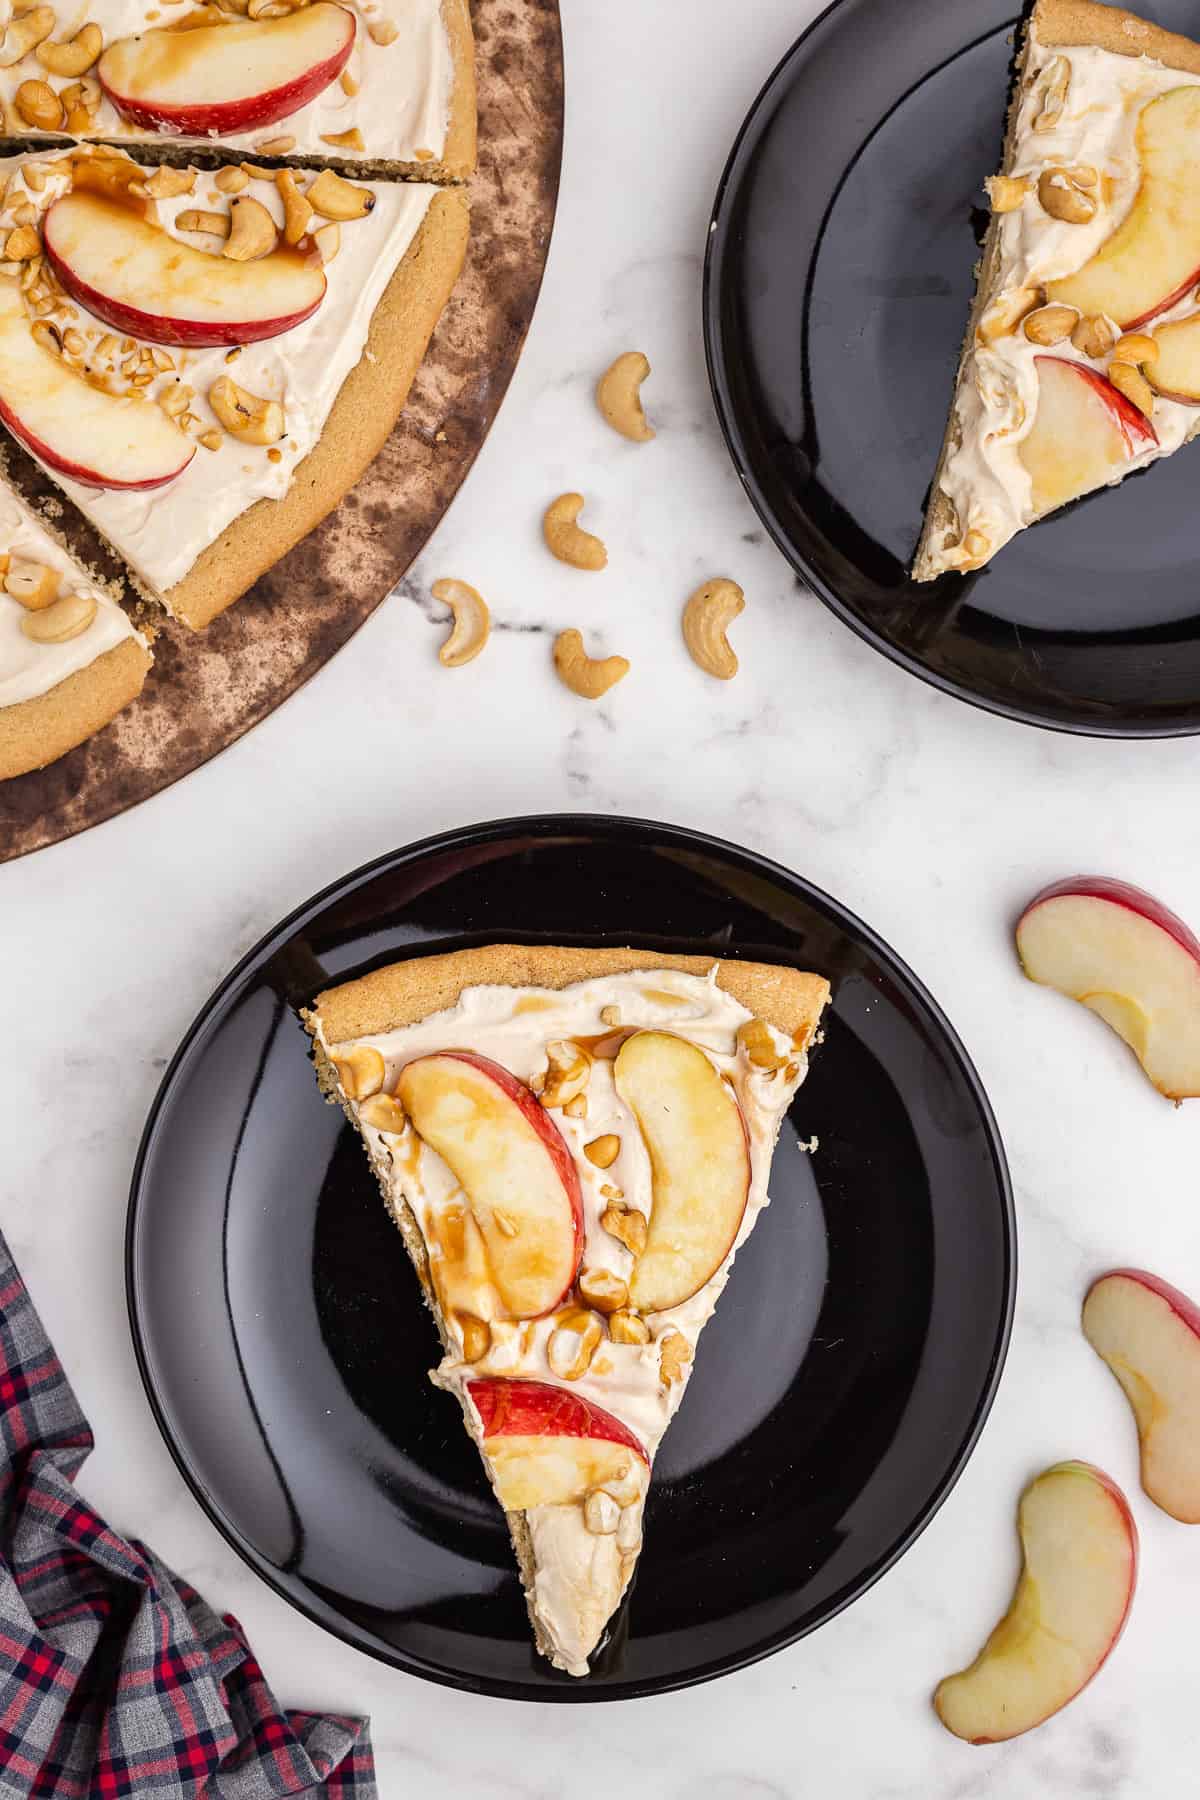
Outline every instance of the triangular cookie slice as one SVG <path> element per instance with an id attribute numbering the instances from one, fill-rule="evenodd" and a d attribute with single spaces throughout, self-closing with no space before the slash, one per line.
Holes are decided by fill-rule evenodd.
<path id="1" fill-rule="evenodd" d="M 139 693 L 152 660 L 147 639 L 134 626 L 110 592 L 76 562 L 14 490 L 0 476 L 0 781 L 47 765 L 103 727 Z"/>
<path id="2" fill-rule="evenodd" d="M 356 1125 L 426 1292 L 446 1352 L 432 1379 L 455 1395 L 508 1520 L 538 1646 L 559 1668 L 581 1676 L 628 1584 L 641 1544 L 643 1510 L 653 1456 L 685 1390 L 700 1333 L 764 1204 L 772 1151 L 829 991 L 823 978 L 772 965 L 632 951 L 498 945 L 407 961 L 321 994 L 309 1015 L 320 1082 Z"/>
<path id="3" fill-rule="evenodd" d="M 121 151 L 90 146 L 6 158 L 0 229 L 0 418 L 125 562 L 141 591 L 195 628 L 207 624 L 332 509 L 379 451 L 399 413 L 463 258 L 468 231 L 465 191 L 414 183 L 352 182 L 327 169 L 317 173 L 232 164 L 213 171 L 141 166 Z"/>
<path id="4" fill-rule="evenodd" d="M 1176 451 L 1200 430 L 1200 46 L 1116 8 L 1084 0 L 1036 0 L 1022 42 L 1001 173 L 988 183 L 993 211 L 948 428 L 912 573 L 917 581 L 980 568 L 1019 531 L 1070 502 Z"/>
<path id="5" fill-rule="evenodd" d="M 43 137 L 214 147 L 253 157 L 286 156 L 335 164 L 369 174 L 455 181 L 470 174 L 475 161 L 475 93 L 469 0 L 368 0 L 360 6 L 325 0 L 169 0 L 148 13 L 128 0 L 92 0 L 85 9 L 31 2 L 12 9 L 0 49 L 0 94 L 9 133 L 23 139 Z"/>

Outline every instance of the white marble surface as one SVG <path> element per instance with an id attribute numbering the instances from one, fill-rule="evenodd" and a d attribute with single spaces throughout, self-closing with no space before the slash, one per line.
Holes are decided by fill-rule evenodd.
<path id="1" fill-rule="evenodd" d="M 1157 1097 L 1099 1022 L 1020 978 L 1010 946 L 1013 911 L 1041 882 L 1080 867 L 1132 876 L 1200 923 L 1195 743 L 1112 744 L 1033 733 L 943 698 L 882 661 L 799 589 L 763 536 L 726 460 L 707 397 L 699 329 L 699 279 L 708 210 L 727 145 L 761 81 L 815 8 L 766 0 L 569 0 L 569 122 L 560 217 L 542 301 L 522 365 L 473 475 L 411 579 L 316 680 L 248 738 L 173 790 L 87 836 L 0 871 L 0 1217 L 99 1438 L 83 1485 L 117 1526 L 147 1538 L 217 1604 L 240 1614 L 282 1698 L 372 1714 L 384 1800 L 439 1791 L 476 1800 L 532 1800 L 584 1793 L 631 1800 L 938 1799 L 1165 1795 L 1200 1754 L 1194 1639 L 1200 1600 L 1200 1534 L 1170 1522 L 1138 1495 L 1133 1434 L 1123 1399 L 1076 1329 L 1085 1282 L 1114 1260 L 1143 1263 L 1200 1292 L 1200 1106 L 1175 1111 Z M 1016 1182 L 1023 1264 L 1013 1346 L 996 1408 L 966 1474 L 920 1543 L 865 1598 L 811 1639 L 715 1686 L 618 1707 L 532 1709 L 440 1691 L 380 1667 L 299 1619 L 245 1569 L 201 1515 L 157 1436 L 135 1370 L 122 1305 L 122 1223 L 134 1146 L 165 1061 L 214 982 L 277 917 L 331 878 L 391 846 L 464 820 L 568 807 L 664 817 L 747 842 L 810 876 L 870 920 L 929 983 L 965 1038 L 996 1106 Z M 971 1655 L 1005 1601 L 1015 1569 L 1012 1509 L 1020 1483 L 1045 1462 L 1074 1454 L 1101 1461 L 1134 1496 L 1145 1560 L 1127 1636 L 1097 1682 L 1059 1719 L 1009 1747 L 969 1750 L 943 1733 L 927 1705 L 935 1678 Z M 734 630 L 743 673 L 726 688 L 694 670 L 678 643 L 679 603 L 700 578 L 722 571 L 744 584 L 748 607 Z M 612 437 L 592 410 L 591 381 L 614 353 L 634 345 L 650 354 L 657 442 L 639 449 Z M 492 603 L 499 628 L 487 655 L 460 673 L 440 669 L 430 582 L 448 572 L 474 581 Z M 574 700 L 549 673 L 549 633 L 570 623 L 634 662 L 631 676 L 598 707 Z M 612 559 L 605 576 L 583 576 L 552 562 L 538 539 L 541 505 L 563 487 L 580 487 Z"/>

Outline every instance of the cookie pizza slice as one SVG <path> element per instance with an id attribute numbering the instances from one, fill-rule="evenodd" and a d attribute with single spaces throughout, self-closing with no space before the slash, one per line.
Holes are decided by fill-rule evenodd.
<path id="1" fill-rule="evenodd" d="M 152 660 L 147 638 L 136 629 L 109 589 L 81 567 L 19 495 L 0 477 L 0 781 L 50 764 L 110 722 L 140 691 Z"/>
<path id="2" fill-rule="evenodd" d="M 463 180 L 474 168 L 476 129 L 473 41 L 468 0 L 199 0 L 169 0 L 147 10 L 143 0 L 91 0 L 87 6 L 58 8 L 46 0 L 10 7 L 0 49 L 0 94 L 9 134 L 18 137 L 223 148 L 253 157 L 289 156 L 392 177 Z"/>
<path id="3" fill-rule="evenodd" d="M 426 184 L 350 181 L 328 168 L 318 172 L 232 163 L 214 170 L 138 164 L 121 150 L 85 145 L 0 160 L 0 422 L 42 465 L 128 568 L 141 592 L 193 627 L 206 626 L 332 509 L 376 455 L 394 424 L 464 257 L 468 218 L 465 191 Z"/>
<path id="4" fill-rule="evenodd" d="M 321 994 L 308 1015 L 320 1084 L 355 1124 L 424 1288 L 445 1352 L 432 1380 L 458 1400 L 509 1526 L 538 1646 L 557 1667 L 582 1677 L 635 1568 L 653 1457 L 687 1385 L 701 1331 L 762 1208 L 779 1124 L 806 1071 L 806 1056 L 830 989 L 822 977 L 779 966 L 637 951 L 497 945 L 399 963 Z"/>
<path id="5" fill-rule="evenodd" d="M 1075 499 L 1109 485 L 1181 448 L 1200 428 L 1200 45 L 1096 0 L 1036 0 L 1021 42 L 1001 173 L 988 182 L 992 214 L 947 431 L 912 572 L 916 581 L 983 567 L 1015 534 Z"/>

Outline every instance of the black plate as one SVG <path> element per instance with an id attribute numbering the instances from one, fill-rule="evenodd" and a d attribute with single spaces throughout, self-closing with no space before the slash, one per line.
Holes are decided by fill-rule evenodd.
<path id="1" fill-rule="evenodd" d="M 1019 536 L 982 572 L 918 587 L 906 578 L 945 425 L 974 279 L 983 179 L 998 166 L 1017 6 L 1005 0 L 838 0 L 794 46 L 759 96 L 737 140 L 718 193 L 706 267 L 704 310 L 710 375 L 719 416 L 738 470 L 769 532 L 803 578 L 848 625 L 901 666 L 950 693 L 1017 720 L 1085 733 L 1121 736 L 1179 735 L 1200 731 L 1200 543 L 1195 503 L 1200 451 L 1187 449 Z M 1195 32 L 1196 0 L 1148 0 L 1149 14 L 1172 31 Z"/>
<path id="2" fill-rule="evenodd" d="M 476 826 L 399 851 L 344 879 L 285 920 L 227 978 L 193 1026 L 165 1077 L 143 1136 L 130 1199 L 127 1277 L 136 1348 L 153 1410 L 186 1479 L 227 1539 L 286 1599 L 351 1643 L 409 1671 L 455 1686 L 521 1699 L 616 1699 L 688 1685 L 751 1661 L 811 1630 L 864 1590 L 919 1533 L 958 1476 L 991 1404 L 1006 1348 L 1015 1282 L 1014 1218 L 1002 1146 L 978 1079 L 944 1015 L 891 950 L 833 900 L 764 859 L 678 828 L 567 815 Z M 296 1011 L 325 983 L 401 955 L 514 937 L 524 941 L 605 942 L 776 958 L 827 972 L 837 989 L 826 1036 L 779 1142 L 766 1212 L 706 1333 L 686 1402 L 659 1455 L 636 1582 L 589 1682 L 561 1676 L 534 1654 L 505 1528 L 453 1403 L 424 1379 L 439 1351 L 415 1278 L 348 1125 L 319 1099 Z M 821 1139 L 815 1157 L 798 1147 L 814 1131 Z"/>

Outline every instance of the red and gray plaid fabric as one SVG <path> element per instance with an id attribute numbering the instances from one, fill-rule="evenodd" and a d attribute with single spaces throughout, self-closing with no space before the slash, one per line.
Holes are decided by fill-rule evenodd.
<path id="1" fill-rule="evenodd" d="M 206 1800 L 253 1800 L 302 1795 L 331 1800 L 376 1800 L 373 1764 L 365 1721 L 280 1710 L 234 1618 L 218 1616 L 142 1544 L 120 1538 L 83 1501 L 72 1483 L 94 1440 L 0 1234 L 0 1800 L 52 1796 L 57 1800 L 149 1800 L 161 1796 Z"/>

